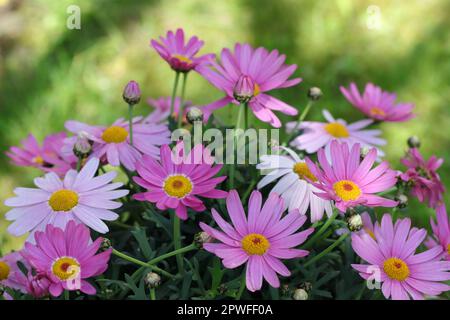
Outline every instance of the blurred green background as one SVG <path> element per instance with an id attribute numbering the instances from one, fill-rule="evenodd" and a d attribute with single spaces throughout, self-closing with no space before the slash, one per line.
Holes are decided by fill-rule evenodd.
<path id="1" fill-rule="evenodd" d="M 447 160 L 439 173 L 449 189 L 450 155 L 450 0 L 377 1 L 347 0 L 328 1 L 258 0 L 209 1 L 205 0 L 138 1 L 40 0 L 26 1 L 0 0 L 0 202 L 4 201 L 16 186 L 30 186 L 39 171 L 11 166 L 4 153 L 10 145 L 17 145 L 30 131 L 40 139 L 50 133 L 62 130 L 66 119 L 75 119 L 95 124 L 107 124 L 119 116 L 125 116 L 127 111 L 121 97 L 122 88 L 131 78 L 140 82 L 144 97 L 170 95 L 174 74 L 149 45 L 149 40 L 163 34 L 168 30 L 183 27 L 188 35 L 197 35 L 207 43 L 202 52 L 219 52 L 222 47 L 230 47 L 239 41 L 276 49 L 287 55 L 287 63 L 296 63 L 299 67 L 295 75 L 305 79 L 299 86 L 278 91 L 273 94 L 301 109 L 305 106 L 307 87 L 320 86 L 325 94 L 312 112 L 310 119 L 322 120 L 319 109 L 328 108 L 333 114 L 351 121 L 359 119 L 363 116 L 348 104 L 339 92 L 338 86 L 355 80 L 360 86 L 370 81 L 398 94 L 399 100 L 415 102 L 417 118 L 405 124 L 383 124 L 384 137 L 389 141 L 386 147 L 387 158 L 399 169 L 398 160 L 404 153 L 408 136 L 417 134 L 422 140 L 422 151 L 427 157 L 434 153 Z M 186 97 L 201 106 L 223 95 L 196 74 L 189 79 Z M 0 203 L 0 250 L 20 249 L 22 239 L 9 238 L 5 231 L 8 224 L 2 218 L 7 209 Z M 81 8 L 81 30 L 70 30 L 66 27 L 67 9 L 73 3 Z M 431 211 L 413 201 L 409 211 L 418 225 L 427 226 Z M 227 108 L 218 112 L 226 122 L 232 120 L 234 109 Z M 147 113 L 150 109 L 142 102 L 136 112 Z"/>

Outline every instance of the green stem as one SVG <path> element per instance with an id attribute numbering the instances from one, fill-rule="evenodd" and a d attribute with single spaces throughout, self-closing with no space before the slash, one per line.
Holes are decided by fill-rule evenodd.
<path id="1" fill-rule="evenodd" d="M 129 104 L 129 128 L 130 144 L 133 145 L 133 105 L 131 104 Z"/>
<path id="2" fill-rule="evenodd" d="M 173 236 L 175 252 L 176 251 L 181 249 L 181 233 L 180 218 L 175 214 L 174 213 L 173 226 Z M 184 274 L 183 262 L 183 258 L 182 254 L 177 254 L 176 257 L 178 269 L 178 273 L 180 274 Z"/>
<path id="3" fill-rule="evenodd" d="M 70 292 L 68 290 L 64 290 L 64 300 L 70 300 Z"/>
<path id="4" fill-rule="evenodd" d="M 172 117 L 172 116 L 174 112 L 174 107 L 176 95 L 179 79 L 180 73 L 178 72 L 176 72 L 174 85 L 173 88 L 171 99 L 170 107 L 170 111 L 169 118 Z"/>
<path id="5" fill-rule="evenodd" d="M 241 123 L 242 117 L 245 112 L 245 107 L 246 109 L 247 104 L 240 104 L 239 109 L 238 115 L 235 127 L 235 130 L 240 129 L 241 129 Z M 235 135 L 236 137 L 236 133 L 235 131 Z"/>
<path id="6" fill-rule="evenodd" d="M 256 184 L 256 182 L 254 179 L 248 187 L 241 199 L 242 203 L 246 203 L 246 201 L 250 194 L 253 190 Z"/>
<path id="7" fill-rule="evenodd" d="M 117 249 L 113 249 L 112 253 L 117 256 L 123 259 L 133 263 L 150 269 L 156 272 L 158 272 L 170 278 L 176 278 L 175 276 L 155 266 L 145 262 L 139 260 L 129 256 L 116 250 Z"/>
<path id="8" fill-rule="evenodd" d="M 154 288 L 152 289 L 150 289 L 150 299 L 152 300 L 156 300 L 156 292 Z"/>
<path id="9" fill-rule="evenodd" d="M 315 262 L 316 262 L 322 258 L 327 254 L 330 252 L 341 243 L 348 237 L 350 233 L 347 233 L 343 234 L 332 244 L 324 250 L 319 254 L 315 256 L 309 260 L 304 264 L 304 267 L 307 267 Z"/>
<path id="10" fill-rule="evenodd" d="M 184 104 L 185 88 L 186 90 L 187 77 L 188 73 L 186 72 L 187 73 L 183 73 L 182 86 L 181 92 L 180 103 L 178 114 L 178 128 L 181 128 L 183 119 Z"/>
<path id="11" fill-rule="evenodd" d="M 238 300 L 240 300 L 246 286 L 246 271 L 244 267 L 244 270 L 241 276 L 241 280 L 240 287 L 235 299 Z"/>
<path id="12" fill-rule="evenodd" d="M 295 136 L 299 127 L 300 127 L 301 122 L 303 122 L 310 110 L 314 102 L 315 101 L 309 100 L 306 107 L 300 115 L 297 121 L 297 123 L 292 132 L 288 138 L 283 144 L 283 146 L 286 146 Z"/>
<path id="13" fill-rule="evenodd" d="M 245 131 L 248 127 L 248 104 L 245 104 L 245 108 L 244 121 L 244 129 Z"/>
<path id="14" fill-rule="evenodd" d="M 233 151 L 232 152 L 236 155 L 235 151 L 237 150 L 238 138 L 238 132 L 237 130 L 241 129 L 241 123 L 242 117 L 245 111 L 244 109 L 247 107 L 247 104 L 240 104 L 237 118 L 235 128 L 234 136 Z M 229 190 L 234 189 L 234 185 L 235 173 L 236 165 L 232 164 L 229 167 L 229 181 L 228 179 Z"/>
<path id="15" fill-rule="evenodd" d="M 82 158 L 80 157 L 78 157 L 76 167 L 77 172 L 79 172 L 81 170 Z"/>
<path id="16" fill-rule="evenodd" d="M 183 254 L 190 251 L 198 249 L 194 243 L 193 244 L 170 252 L 162 255 L 151 260 L 147 263 L 152 265 L 157 263 L 170 257 L 177 255 Z"/>
<path id="17" fill-rule="evenodd" d="M 303 247 L 303 249 L 308 249 L 312 247 L 312 246 L 328 228 L 336 218 L 338 214 L 338 213 L 336 210 L 332 215 L 322 226 L 309 240 Z"/>

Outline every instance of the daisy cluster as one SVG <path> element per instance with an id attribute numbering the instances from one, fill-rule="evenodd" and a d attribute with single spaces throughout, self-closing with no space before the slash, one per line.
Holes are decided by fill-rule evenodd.
<path id="1" fill-rule="evenodd" d="M 397 102 L 397 96 L 369 82 L 361 93 L 355 83 L 340 87 L 344 99 L 363 114 L 361 120 L 351 123 L 323 110 L 324 121 L 305 120 L 312 105 L 319 102 L 321 91 L 317 88 L 310 89 L 307 107 L 292 106 L 272 95 L 273 90 L 296 87 L 303 79 L 293 76 L 298 66 L 286 63 L 287 57 L 278 51 L 243 43 L 222 49 L 220 55 L 198 53 L 205 43 L 196 37 L 186 38 L 183 30 L 179 29 L 149 43 L 175 73 L 173 96 L 146 99 L 154 111 L 146 115 L 133 116 L 134 108 L 141 100 L 140 84 L 130 80 L 122 94 L 130 115 L 108 124 L 88 124 L 77 118 L 64 123 L 66 131 L 48 135 L 40 144 L 32 134 L 6 153 L 13 165 L 37 168 L 43 175 L 35 178 L 33 187 L 17 187 L 4 203 L 9 208 L 5 215 L 10 224 L 7 230 L 12 236 L 27 236 L 23 248 L 0 257 L 0 297 L 7 299 L 62 297 L 68 299 L 94 294 L 101 298 L 124 298 L 131 289 L 134 298 L 275 298 L 281 295 L 299 300 L 311 297 L 342 297 L 349 287 L 357 285 L 363 290 L 352 298 L 369 296 L 369 281 L 377 282 L 380 295 L 387 299 L 419 299 L 448 296 L 450 273 L 450 227 L 444 199 L 445 190 L 438 172 L 443 160 L 433 156 L 427 160 L 421 153 L 418 138 L 411 138 L 404 158 L 400 159 L 403 171 L 394 170 L 384 158 L 381 122 L 400 123 L 414 118 L 412 103 Z M 193 124 L 219 127 L 213 113 L 220 108 L 234 109 L 238 115 L 236 128 L 242 128 L 241 117 L 245 112 L 244 130 L 248 127 L 247 113 L 251 111 L 257 120 L 285 130 L 287 137 L 281 146 L 272 146 L 272 153 L 261 156 L 257 165 L 217 164 L 207 146 L 198 143 L 191 147 L 185 141 L 172 141 L 171 136 L 175 129 L 193 130 Z M 192 71 L 222 92 L 222 98 L 204 105 L 185 100 L 187 76 Z M 425 229 L 414 227 L 408 213 L 408 196 L 436 211 L 436 220 L 430 216 L 430 233 Z M 337 264 L 352 271 L 338 283 L 333 280 Z M 278 117 L 279 113 L 297 117 L 284 124 Z M 316 281 L 319 272 L 325 272 L 324 281 Z"/>

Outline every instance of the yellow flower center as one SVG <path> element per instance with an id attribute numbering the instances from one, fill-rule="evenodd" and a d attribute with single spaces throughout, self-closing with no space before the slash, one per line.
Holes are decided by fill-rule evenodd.
<path id="1" fill-rule="evenodd" d="M 400 281 L 407 279 L 410 273 L 409 269 L 406 263 L 402 260 L 398 258 L 390 258 L 386 260 L 385 260 L 383 264 L 383 268 L 385 273 L 392 279 L 394 279 Z"/>
<path id="2" fill-rule="evenodd" d="M 2 261 L 0 261 L 0 281 L 6 280 L 8 277 L 10 272 L 10 268 L 9 265 Z"/>
<path id="3" fill-rule="evenodd" d="M 125 128 L 118 126 L 111 126 L 103 131 L 101 138 L 107 143 L 121 143 L 125 141 L 128 136 L 128 132 Z"/>
<path id="4" fill-rule="evenodd" d="M 376 238 L 374 232 L 368 228 L 364 228 L 364 230 L 369 236 L 375 240 L 376 240 Z"/>
<path id="5" fill-rule="evenodd" d="M 447 254 L 449 254 L 450 256 L 450 244 L 448 244 L 447 247 Z"/>
<path id="6" fill-rule="evenodd" d="M 78 204 L 78 194 L 73 191 L 65 189 L 60 189 L 62 190 L 55 191 L 51 196 L 48 202 L 53 211 L 69 211 L 73 208 Z"/>
<path id="7" fill-rule="evenodd" d="M 336 138 L 342 138 L 349 137 L 349 133 L 347 129 L 343 124 L 336 122 L 332 123 L 329 123 L 324 126 L 325 130 L 331 135 Z"/>
<path id="8" fill-rule="evenodd" d="M 182 55 L 176 54 L 171 56 L 173 57 L 171 58 L 175 58 L 182 62 L 184 62 L 188 64 L 191 64 L 192 62 L 192 60 Z"/>
<path id="9" fill-rule="evenodd" d="M 370 114 L 373 116 L 384 116 L 386 115 L 384 111 L 384 110 L 381 109 L 376 107 L 374 107 L 370 109 Z"/>
<path id="10" fill-rule="evenodd" d="M 259 85 L 255 83 L 254 86 L 254 91 L 253 96 L 255 97 L 260 94 L 261 90 L 260 92 L 260 88 Z"/>
<path id="11" fill-rule="evenodd" d="M 298 175 L 299 179 L 303 180 L 307 180 L 304 178 L 306 178 L 314 182 L 318 180 L 311 172 L 308 167 L 306 163 L 302 162 L 297 162 L 299 163 L 294 164 L 293 171 Z"/>
<path id="12" fill-rule="evenodd" d="M 343 201 L 347 201 L 356 200 L 360 197 L 361 193 L 362 193 L 360 188 L 353 182 L 349 180 L 342 180 L 333 184 L 333 188 L 337 196 L 341 198 Z"/>
<path id="13" fill-rule="evenodd" d="M 172 175 L 167 178 L 164 182 L 163 188 L 167 195 L 178 198 L 180 199 L 185 197 L 187 195 L 192 192 L 193 187 L 192 183 L 190 179 L 183 175 Z"/>
<path id="14" fill-rule="evenodd" d="M 75 278 L 79 273 L 80 271 L 80 265 L 76 259 L 69 257 L 63 257 L 59 258 L 53 263 L 52 268 L 52 272 L 55 276 L 61 280 L 66 280 Z"/>
<path id="15" fill-rule="evenodd" d="M 32 161 L 34 163 L 39 165 L 43 165 L 44 163 L 44 161 L 42 157 L 41 156 L 37 156 L 33 158 Z"/>
<path id="16" fill-rule="evenodd" d="M 250 255 L 261 255 L 265 254 L 268 249 L 270 248 L 270 244 L 267 238 L 261 234 L 251 233 L 244 237 L 241 242 L 243 250 Z"/>

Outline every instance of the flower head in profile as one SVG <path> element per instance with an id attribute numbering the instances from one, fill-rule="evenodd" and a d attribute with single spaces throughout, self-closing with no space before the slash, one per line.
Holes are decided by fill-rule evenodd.
<path id="1" fill-rule="evenodd" d="M 311 183 L 318 180 L 310 171 L 307 164 L 293 151 L 287 148 L 281 148 L 287 152 L 287 155 L 265 155 L 261 157 L 261 163 L 257 165 L 257 168 L 263 170 L 269 170 L 268 174 L 260 180 L 257 186 L 260 189 L 278 179 L 280 179 L 270 192 L 280 195 L 284 200 L 290 211 L 297 209 L 303 216 L 309 208 L 312 222 L 320 220 L 323 216 L 325 211 L 329 217 L 332 213 L 331 200 L 325 200 L 317 196 L 314 192 L 321 192 Z"/>
<path id="2" fill-rule="evenodd" d="M 348 88 L 341 86 L 340 89 L 342 93 L 350 103 L 366 115 L 376 121 L 401 122 L 407 121 L 414 117 L 412 110 L 415 106 L 410 103 L 396 103 L 396 94 L 384 91 L 379 87 L 371 83 L 367 83 L 363 94 L 361 95 L 355 83 L 351 83 Z"/>
<path id="3" fill-rule="evenodd" d="M 26 293 L 27 292 L 26 287 L 27 281 L 26 277 L 20 269 L 17 262 L 21 262 L 25 267 L 29 265 L 25 262 L 20 252 L 12 252 L 0 258 L 0 285 Z"/>
<path id="4" fill-rule="evenodd" d="M 204 43 L 195 36 L 192 37 L 185 43 L 185 35 L 183 29 L 177 29 L 175 33 L 172 31 L 168 31 L 165 38 L 160 36 L 160 42 L 153 39 L 151 40 L 151 44 L 158 53 L 170 66 L 174 70 L 178 72 L 188 72 L 194 69 L 194 70 L 200 65 L 209 63 L 214 58 L 215 54 L 207 54 L 199 56 L 196 56 L 199 50 L 203 47 Z"/>
<path id="5" fill-rule="evenodd" d="M 22 141 L 22 147 L 12 147 L 6 153 L 15 165 L 21 166 L 34 167 L 44 171 L 45 172 L 54 172 L 59 175 L 63 175 L 70 169 L 75 168 L 77 160 L 73 152 L 66 154 L 62 152 L 63 145 L 66 138 L 66 133 L 63 132 L 49 135 L 44 139 L 41 147 L 34 136 L 30 134 L 27 138 Z"/>
<path id="6" fill-rule="evenodd" d="M 376 207 L 380 206 L 389 207 L 395 207 L 398 202 L 378 196 L 374 193 L 385 191 L 393 187 L 396 183 L 396 172 L 389 168 L 388 162 L 384 161 L 376 167 L 371 169 L 377 157 L 377 150 L 373 147 L 361 162 L 360 156 L 360 145 L 357 143 L 351 147 L 346 143 L 341 144 L 334 140 L 331 144 L 331 165 L 326 157 L 324 148 L 318 151 L 318 159 L 320 167 L 312 162 L 309 158 L 306 158 L 306 163 L 314 176 L 317 178 L 317 182 L 312 182 L 320 191 L 315 194 L 326 200 L 333 200 L 337 208 L 344 213 L 350 208 L 362 205 L 369 207 Z"/>
<path id="7" fill-rule="evenodd" d="M 424 295 L 436 296 L 450 289 L 450 287 L 442 282 L 450 280 L 450 266 L 447 261 L 438 261 L 443 251 L 440 246 L 421 253 L 416 254 L 417 249 L 426 237 L 426 230 L 422 229 L 412 228 L 410 219 L 402 219 L 393 224 L 390 214 L 384 214 L 380 225 L 375 224 L 374 229 L 375 239 L 368 234 L 352 234 L 352 246 L 354 250 L 367 264 L 352 264 L 353 268 L 358 271 L 361 277 L 365 279 L 374 279 L 382 283 L 381 289 L 385 298 L 391 298 L 395 300 L 423 299 Z"/>
<path id="8" fill-rule="evenodd" d="M 238 105 L 242 103 L 248 103 L 248 107 L 252 110 L 255 116 L 262 121 L 268 123 L 277 128 L 281 127 L 281 122 L 273 111 L 277 111 L 289 115 L 295 115 L 298 113 L 295 108 L 276 98 L 266 93 L 274 89 L 291 87 L 301 82 L 300 78 L 288 79 L 296 71 L 297 65 L 284 65 L 286 55 L 280 55 L 277 50 L 270 51 L 261 47 L 254 49 L 248 44 L 244 44 L 236 43 L 233 53 L 228 49 L 223 49 L 221 55 L 221 64 L 212 61 L 212 68 L 205 66 L 198 68 L 199 73 L 203 75 L 209 82 L 226 94 L 225 97 L 204 107 L 205 120 L 212 112 L 230 103 Z"/>
<path id="9" fill-rule="evenodd" d="M 105 233 L 109 230 L 103 220 L 112 221 L 117 219 L 118 215 L 111 210 L 119 208 L 122 204 L 113 200 L 120 198 L 128 194 L 128 190 L 116 190 L 124 184 L 111 182 L 118 174 L 113 171 L 95 177 L 100 161 L 96 158 L 91 158 L 79 172 L 69 170 L 62 181 L 55 173 L 48 173 L 43 177 L 37 178 L 33 181 L 38 188 L 18 188 L 14 190 L 16 197 L 10 198 L 5 201 L 5 205 L 13 208 L 4 215 L 8 221 L 15 221 L 7 228 L 11 234 L 17 236 L 30 232 L 29 240 L 33 242 L 34 238 L 32 234 L 36 231 L 42 231 L 49 224 L 62 228 L 70 221 L 82 222 L 91 228 L 101 233 Z"/>
<path id="10" fill-rule="evenodd" d="M 148 201 L 156 204 L 156 207 L 161 210 L 173 209 L 179 218 L 184 220 L 188 218 L 187 208 L 190 208 L 194 211 L 199 212 L 206 210 L 202 200 L 198 197 L 209 198 L 226 198 L 227 192 L 215 189 L 217 185 L 225 180 L 226 176 L 214 177 L 221 169 L 223 165 L 211 165 L 209 161 L 203 161 L 204 147 L 201 145 L 196 145 L 188 154 L 181 153 L 179 157 L 174 155 L 167 144 L 161 147 L 161 160 L 157 161 L 151 157 L 147 156 L 143 156 L 142 160 L 137 164 L 137 171 L 138 175 L 133 178 L 136 183 L 147 190 L 146 192 L 134 194 L 134 199 L 141 201 Z M 199 161 L 195 161 L 195 156 L 199 156 Z"/>
<path id="11" fill-rule="evenodd" d="M 330 146 L 332 141 L 336 140 L 340 142 L 345 142 L 351 146 L 357 142 L 364 147 L 372 147 L 385 145 L 386 141 L 380 138 L 381 131 L 364 129 L 374 121 L 367 119 L 362 120 L 349 124 L 345 121 L 341 119 L 335 119 L 327 110 L 323 110 L 323 114 L 327 122 L 302 122 L 297 128 L 297 122 L 290 122 L 286 124 L 287 131 L 290 132 L 296 128 L 303 131 L 300 135 L 291 142 L 291 145 L 299 150 L 304 150 L 309 154 L 315 153 L 321 148 L 325 147 L 326 155 L 330 156 Z M 380 157 L 384 155 L 382 151 L 378 149 L 378 154 Z"/>
<path id="12" fill-rule="evenodd" d="M 207 243 L 203 245 L 204 249 L 218 256 L 226 268 L 232 269 L 246 263 L 246 283 L 247 289 L 253 292 L 261 289 L 263 278 L 273 287 L 278 288 L 280 284 L 277 274 L 284 276 L 290 276 L 290 272 L 280 259 L 290 259 L 303 257 L 308 255 L 308 251 L 295 248 L 304 242 L 313 231 L 312 227 L 299 233 L 297 230 L 306 222 L 306 216 L 302 215 L 296 210 L 290 212 L 283 217 L 284 207 L 284 200 L 275 194 L 271 194 L 263 205 L 260 191 L 253 191 L 250 197 L 248 207 L 248 214 L 246 215 L 238 194 L 234 189 L 229 194 L 226 201 L 227 209 L 232 225 L 226 221 L 212 208 L 212 214 L 215 221 L 222 231 L 215 229 L 201 222 L 200 227 L 213 238 L 219 241 L 219 243 Z"/>
<path id="13" fill-rule="evenodd" d="M 413 196 L 417 197 L 420 202 L 428 202 L 428 204 L 431 208 L 435 208 L 441 204 L 443 200 L 443 194 L 445 190 L 444 186 L 437 171 L 443 163 L 443 159 L 433 156 L 426 160 L 423 157 L 418 148 L 411 148 L 405 157 L 401 159 L 402 164 L 406 166 L 407 170 L 400 176 L 402 180 L 413 183 L 411 192 Z"/>
<path id="14" fill-rule="evenodd" d="M 430 223 L 433 231 L 433 235 L 428 238 L 425 244 L 428 248 L 432 248 L 439 245 L 442 249 L 444 258 L 448 261 L 450 261 L 450 232 L 449 219 L 447 213 L 445 204 L 441 204 L 436 210 L 436 218 L 437 222 L 435 224 L 434 219 L 430 218 Z"/>
<path id="15" fill-rule="evenodd" d="M 180 108 L 181 101 L 181 97 L 176 97 L 174 103 L 174 114 L 170 115 L 170 111 L 171 97 L 161 97 L 157 99 L 151 99 L 151 98 L 147 100 L 147 104 L 154 108 L 154 111 L 146 117 L 143 121 L 145 123 L 161 123 L 166 121 L 171 116 L 175 119 L 177 119 Z M 192 101 L 184 101 L 183 116 L 185 118 L 187 113 L 192 105 Z"/>
<path id="16" fill-rule="evenodd" d="M 102 160 L 106 160 L 109 165 L 118 166 L 121 164 L 130 171 L 135 171 L 135 164 L 141 158 L 142 154 L 146 154 L 155 158 L 159 158 L 159 146 L 170 142 L 170 132 L 166 124 L 154 124 L 142 123 L 142 117 L 135 117 L 133 120 L 133 146 L 130 141 L 129 126 L 129 122 L 121 118 L 117 120 L 109 127 L 96 126 L 92 126 L 76 121 L 67 121 L 65 125 L 68 130 L 75 134 L 82 132 L 88 135 L 90 140 L 93 141 L 93 151 L 90 157 L 96 157 Z M 66 141 L 74 144 L 75 140 Z"/>
<path id="17" fill-rule="evenodd" d="M 73 291 L 78 290 L 86 294 L 91 295 L 95 294 L 96 290 L 86 279 L 102 274 L 107 269 L 112 249 L 96 254 L 101 244 L 103 239 L 99 238 L 92 242 L 90 238 L 89 229 L 82 224 L 77 225 L 74 221 L 70 221 L 65 230 L 49 225 L 45 228 L 45 231 L 39 231 L 34 234 L 36 244 L 26 243 L 22 254 L 34 269 L 38 273 L 42 273 L 46 275 L 48 280 L 51 282 L 48 289 L 51 295 L 57 297 L 65 290 Z"/>

